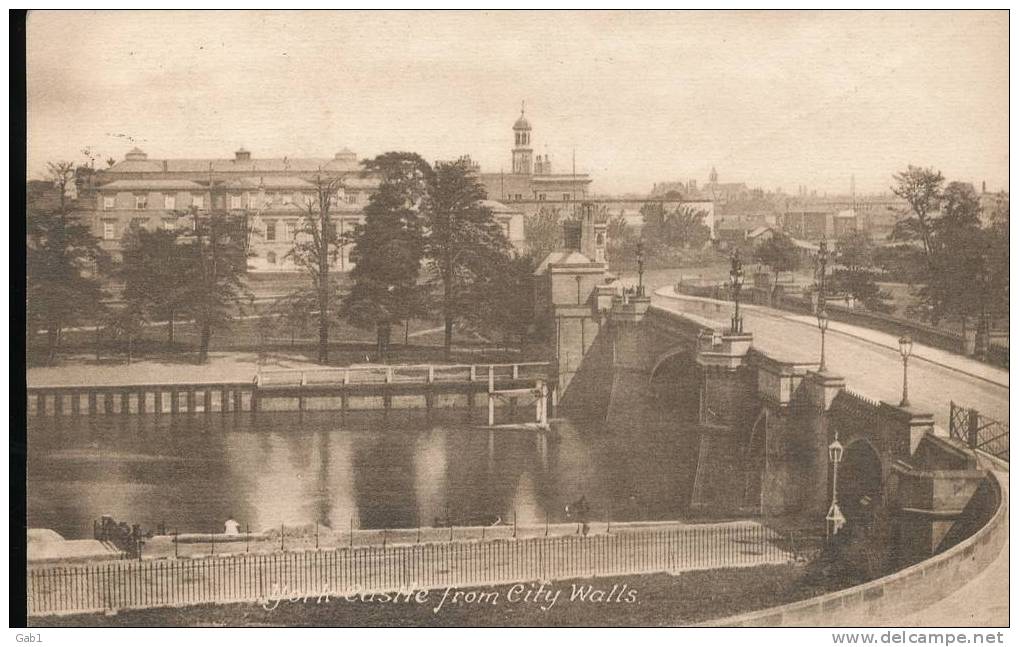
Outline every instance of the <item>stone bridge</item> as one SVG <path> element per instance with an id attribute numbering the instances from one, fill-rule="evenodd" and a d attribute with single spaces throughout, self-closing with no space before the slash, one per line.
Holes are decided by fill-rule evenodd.
<path id="1" fill-rule="evenodd" d="M 811 364 L 786 362 L 753 349 L 753 334 L 726 334 L 673 311 L 652 306 L 648 297 L 616 297 L 610 308 L 593 309 L 579 339 L 565 327 L 559 329 L 559 405 L 573 415 L 604 416 L 610 427 L 614 421 L 632 421 L 652 410 L 698 426 L 697 466 L 690 507 L 707 514 L 747 514 L 824 524 L 837 485 L 838 501 L 851 532 L 887 548 L 872 553 L 909 563 L 953 545 L 982 522 L 979 504 L 986 495 L 986 472 L 977 469 L 974 457 L 964 445 L 935 434 L 931 414 L 868 399 L 852 392 L 841 377 Z M 836 479 L 828 449 L 836 440 L 844 448 Z M 580 307 L 575 319 L 584 322 Z M 564 366 L 564 354 L 573 368 Z"/>

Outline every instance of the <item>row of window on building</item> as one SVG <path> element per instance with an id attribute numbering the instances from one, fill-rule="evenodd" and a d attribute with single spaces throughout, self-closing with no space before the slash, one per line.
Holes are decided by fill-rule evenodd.
<path id="1" fill-rule="evenodd" d="M 232 193 L 228 195 L 228 208 L 237 210 L 246 208 L 253 209 L 293 205 L 302 206 L 309 202 L 313 203 L 315 197 L 311 194 L 299 194 L 296 202 L 293 193 L 280 193 L 266 192 L 262 201 L 260 193 L 248 193 L 247 206 L 244 206 L 243 193 Z M 162 206 L 157 203 L 150 205 L 150 193 L 133 193 L 133 210 L 145 210 L 151 208 L 170 210 L 178 209 L 178 203 L 183 208 L 190 208 L 205 209 L 205 194 L 190 193 L 190 204 L 182 204 L 176 193 L 162 193 Z M 108 211 L 117 209 L 117 195 L 108 194 L 103 196 L 103 210 Z M 355 193 L 347 193 L 336 196 L 339 202 L 351 205 L 359 204 L 359 195 Z"/>
<path id="2" fill-rule="evenodd" d="M 508 195 L 506 199 L 514 201 L 523 201 L 523 194 L 518 193 Z M 548 194 L 543 192 L 535 194 L 538 201 L 544 201 L 548 200 Z M 576 198 L 570 193 L 562 193 L 562 201 L 570 201 Z"/>
<path id="3" fill-rule="evenodd" d="M 284 221 L 272 220 L 262 220 L 264 241 L 269 242 L 289 242 L 296 239 L 299 222 L 296 218 Z M 114 219 L 103 219 L 102 224 L 102 239 L 107 240 L 118 240 L 117 227 L 118 221 Z M 176 230 L 179 225 L 178 220 L 174 218 L 163 218 L 158 226 L 165 230 Z M 134 218 L 128 223 L 128 227 L 146 228 L 150 220 L 146 218 Z M 331 224 L 334 237 L 338 237 L 344 230 L 340 221 L 332 221 Z M 346 230 L 352 229 L 352 225 L 347 225 Z"/>

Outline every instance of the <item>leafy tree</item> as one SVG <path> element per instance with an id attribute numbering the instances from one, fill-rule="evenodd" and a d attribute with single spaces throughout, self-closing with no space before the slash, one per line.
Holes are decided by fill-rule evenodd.
<path id="1" fill-rule="evenodd" d="M 174 341 L 174 327 L 176 315 L 186 310 L 191 288 L 188 278 L 188 248 L 184 245 L 178 231 L 162 229 L 151 231 L 132 225 L 123 239 L 122 261 L 117 273 L 124 282 L 123 297 L 127 304 L 141 314 L 154 319 L 167 321 L 167 342 L 172 345 Z"/>
<path id="2" fill-rule="evenodd" d="M 247 260 L 245 239 L 246 235 L 246 220 L 243 216 L 227 212 L 201 212 L 192 207 L 193 233 L 188 236 L 190 244 L 187 261 L 189 289 L 188 309 L 200 330 L 199 363 L 207 362 L 211 336 L 215 331 L 228 328 L 236 315 L 243 310 L 239 307 L 242 297 L 252 298 L 244 282 Z"/>
<path id="3" fill-rule="evenodd" d="M 303 216 L 295 237 L 294 245 L 287 255 L 309 278 L 318 302 L 318 362 L 324 364 L 328 362 L 329 344 L 329 323 L 332 315 L 331 303 L 338 290 L 338 286 L 331 276 L 330 268 L 339 256 L 341 242 L 330 215 L 330 210 L 337 193 L 342 185 L 342 178 L 320 175 L 313 180 L 315 195 L 303 205 Z"/>
<path id="4" fill-rule="evenodd" d="M 563 246 L 562 221 L 567 217 L 560 207 L 548 207 L 542 206 L 536 213 L 526 216 L 524 222 L 524 230 L 527 255 L 534 259 L 536 263 L 540 263 L 549 253 Z"/>
<path id="5" fill-rule="evenodd" d="M 533 269 L 537 261 L 527 256 L 495 255 L 493 259 L 494 266 L 491 271 L 480 277 L 470 288 L 469 301 L 477 303 L 479 307 L 470 310 L 465 317 L 467 325 L 480 332 L 499 331 L 505 340 L 514 339 L 518 345 L 522 345 L 533 323 Z"/>
<path id="6" fill-rule="evenodd" d="M 911 244 L 899 244 L 895 245 L 877 247 L 874 251 L 874 261 L 875 265 L 896 280 L 905 282 L 912 285 L 926 280 L 926 270 L 925 255 L 922 248 Z"/>
<path id="7" fill-rule="evenodd" d="M 609 245 L 614 240 L 623 240 L 632 232 L 622 212 L 617 215 L 608 219 L 606 232 L 609 239 Z"/>
<path id="8" fill-rule="evenodd" d="M 431 171 L 427 163 L 418 155 L 409 153 L 386 153 L 366 163 L 366 167 L 382 176 L 380 186 L 372 195 L 364 211 L 365 221 L 354 228 L 351 258 L 356 264 L 350 274 L 353 284 L 343 301 L 343 316 L 359 327 L 376 330 L 379 356 L 387 360 L 392 327 L 399 322 L 421 314 L 427 301 L 424 287 L 417 284 L 424 251 L 423 227 L 421 209 Z"/>
<path id="9" fill-rule="evenodd" d="M 776 273 L 776 279 L 781 272 L 792 272 L 800 267 L 801 261 L 799 251 L 790 237 L 780 233 L 775 233 L 770 239 L 760 244 L 754 251 L 754 257 L 756 261 L 767 265 Z"/>
<path id="10" fill-rule="evenodd" d="M 444 345 L 447 358 L 451 355 L 454 322 L 468 319 L 473 309 L 478 306 L 471 288 L 497 267 L 499 258 L 508 255 L 509 244 L 490 210 L 480 202 L 486 198 L 485 189 L 474 173 L 468 159 L 462 158 L 454 162 L 438 162 L 429 180 L 424 212 L 427 218 L 427 236 L 425 248 L 425 257 L 434 278 L 442 290 L 441 310 L 444 321 Z"/>
<path id="11" fill-rule="evenodd" d="M 96 270 L 103 266 L 106 256 L 100 248 L 100 244 L 80 215 L 72 213 L 67 194 L 75 176 L 75 167 L 69 161 L 47 165 L 57 197 L 36 195 L 27 205 L 27 265 L 26 306 L 29 329 L 34 332 L 44 326 L 47 331 L 47 362 L 55 361 L 62 329 L 86 317 L 98 315 L 102 308 L 100 300 L 103 295 Z"/>
<path id="12" fill-rule="evenodd" d="M 852 231 L 837 239 L 835 246 L 835 260 L 840 267 L 835 268 L 830 277 L 831 282 L 835 290 L 851 294 L 856 300 L 873 310 L 884 311 L 888 309 L 884 301 L 891 295 L 881 290 L 877 284 L 879 273 L 874 265 L 875 253 L 875 245 L 867 233 L 859 231 Z"/>
<path id="13" fill-rule="evenodd" d="M 132 363 L 134 342 L 142 333 L 147 319 L 140 303 L 136 302 L 127 302 L 125 306 L 108 313 L 104 326 L 112 338 L 121 341 L 126 350 L 126 360 L 128 364 Z"/>
<path id="14" fill-rule="evenodd" d="M 936 318 L 948 314 L 957 315 L 965 318 L 972 314 L 984 311 L 983 301 L 988 296 L 986 288 L 983 284 L 987 276 L 985 253 L 986 236 L 980 227 L 980 202 L 972 185 L 952 181 L 945 189 L 942 196 L 940 216 L 931 219 L 932 251 L 927 285 L 921 290 L 921 294 L 932 307 Z"/>
<path id="15" fill-rule="evenodd" d="M 874 264 L 875 245 L 867 233 L 860 231 L 853 231 L 845 234 L 836 241 L 835 248 L 837 261 L 849 271 L 854 272 L 872 268 Z"/>
<path id="16" fill-rule="evenodd" d="M 895 185 L 891 188 L 894 194 L 906 200 L 911 212 L 910 216 L 897 222 L 892 233 L 893 240 L 921 240 L 929 263 L 934 252 L 933 246 L 934 228 L 932 223 L 940 204 L 944 178 L 940 172 L 930 168 L 915 167 L 910 164 L 906 171 L 894 175 Z"/>
<path id="17" fill-rule="evenodd" d="M 267 324 L 264 328 L 266 334 L 262 336 L 269 336 L 279 327 L 289 332 L 291 346 L 294 345 L 297 332 L 307 330 L 314 320 L 317 307 L 317 295 L 314 290 L 306 289 L 304 290 L 296 290 L 275 300 L 269 309 L 267 322 L 275 321 L 279 322 L 279 326 Z"/>
<path id="18" fill-rule="evenodd" d="M 669 210 L 661 202 L 645 202 L 641 209 L 644 223 L 642 235 L 650 244 L 650 250 L 652 254 L 664 255 L 674 249 L 702 248 L 710 238 L 710 228 L 704 224 L 705 212 L 685 205 L 679 205 Z"/>

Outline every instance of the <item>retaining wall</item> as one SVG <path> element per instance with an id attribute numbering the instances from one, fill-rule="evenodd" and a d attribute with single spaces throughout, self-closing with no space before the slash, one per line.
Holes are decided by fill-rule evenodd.
<path id="1" fill-rule="evenodd" d="M 1002 548 L 1007 549 L 1008 535 L 1008 485 L 996 472 L 989 472 L 989 478 L 998 503 L 995 513 L 986 525 L 970 537 L 949 549 L 927 560 L 882 578 L 844 590 L 798 602 L 741 615 L 715 620 L 704 624 L 713 626 L 898 626 L 905 615 L 919 611 L 942 599 L 958 589 L 962 584 L 977 576 L 998 557 Z"/>

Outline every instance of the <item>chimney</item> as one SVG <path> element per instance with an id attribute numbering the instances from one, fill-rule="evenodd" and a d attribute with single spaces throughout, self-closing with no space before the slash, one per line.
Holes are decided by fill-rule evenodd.
<path id="1" fill-rule="evenodd" d="M 982 181 L 982 193 L 986 193 L 987 192 L 986 187 L 986 181 Z"/>
<path id="2" fill-rule="evenodd" d="M 168 162 L 167 160 L 163 160 L 162 162 L 163 170 L 164 173 L 168 172 Z"/>
<path id="3" fill-rule="evenodd" d="M 251 153 L 242 147 L 235 152 L 235 161 L 250 161 L 251 157 Z"/>
<path id="4" fill-rule="evenodd" d="M 582 247 L 582 223 L 571 220 L 563 220 L 563 227 L 564 248 L 571 251 L 581 251 Z"/>
<path id="5" fill-rule="evenodd" d="M 595 234 L 594 215 L 592 205 L 588 204 L 583 206 L 582 212 L 581 235 L 581 253 L 588 257 L 592 261 L 596 260 L 597 256 Z"/>

